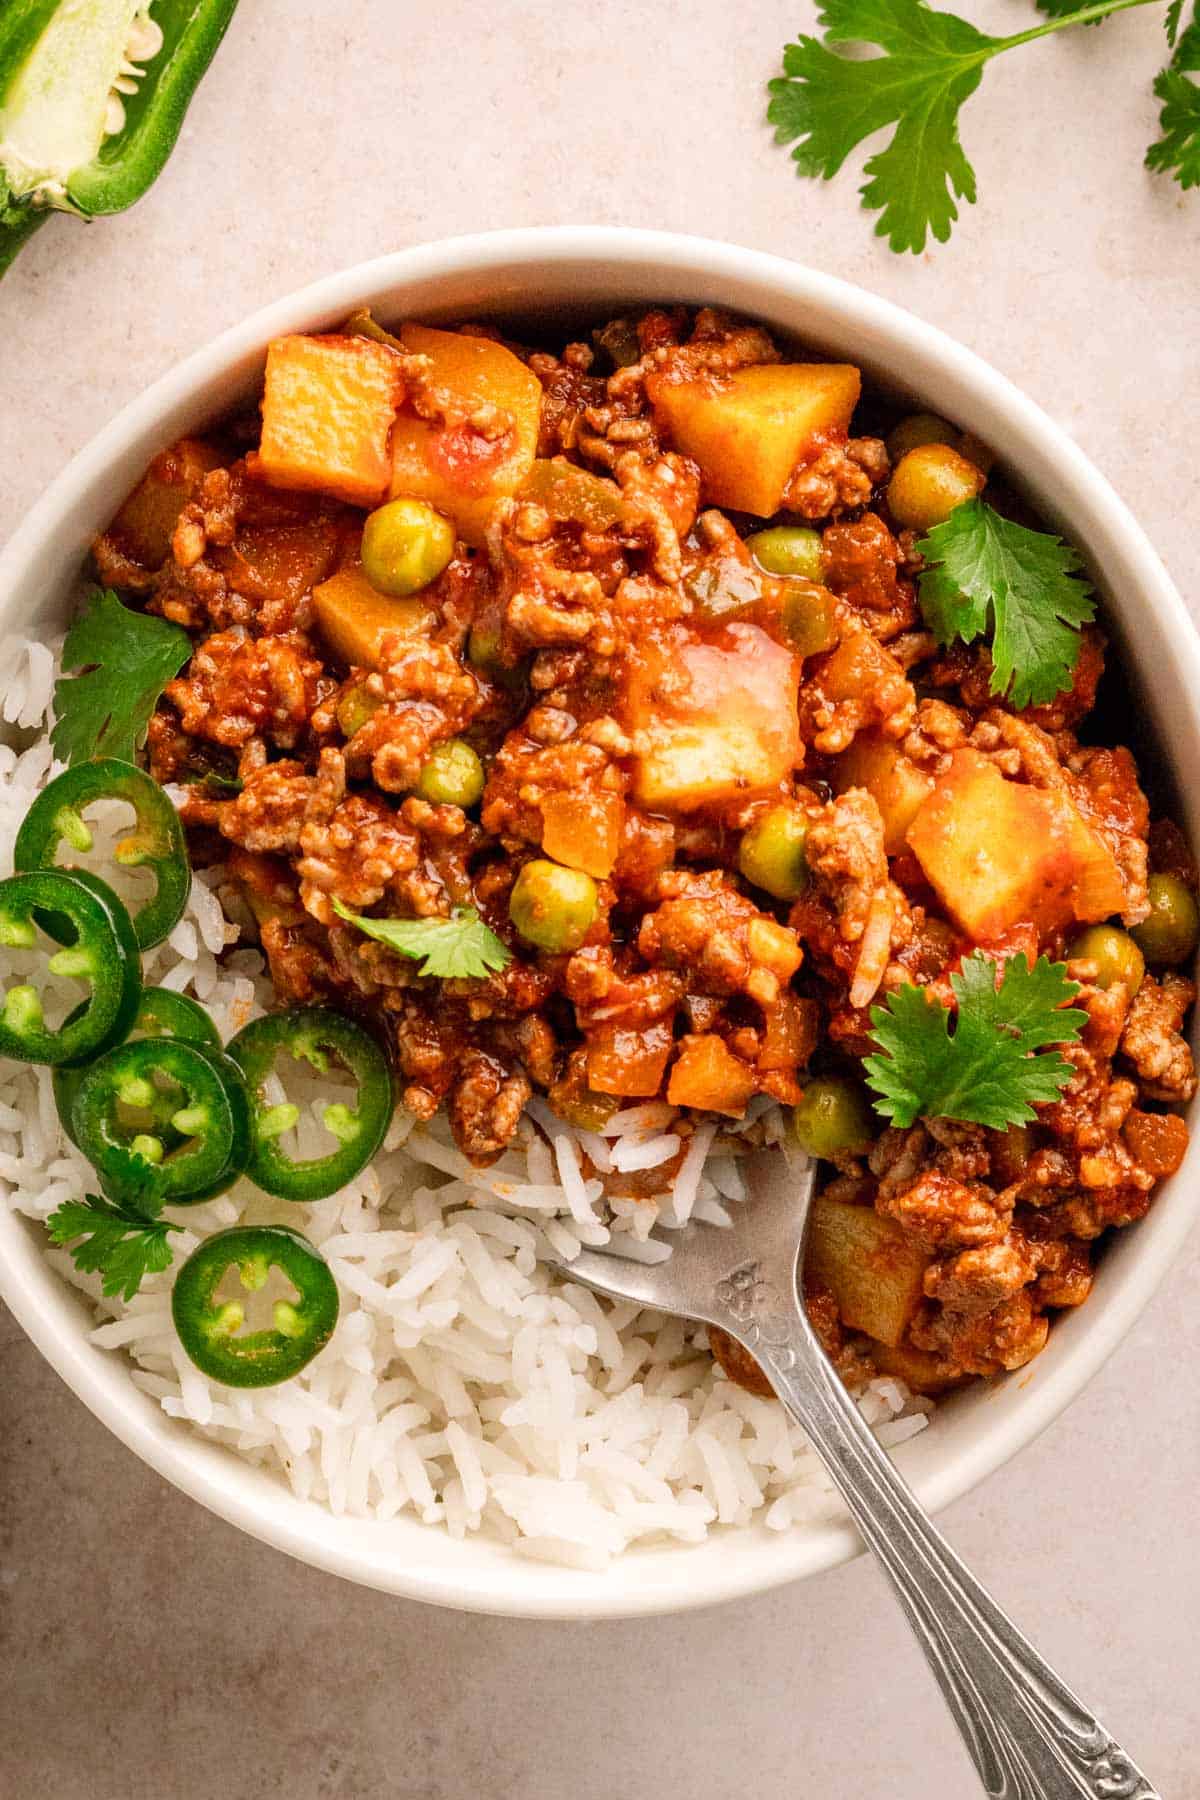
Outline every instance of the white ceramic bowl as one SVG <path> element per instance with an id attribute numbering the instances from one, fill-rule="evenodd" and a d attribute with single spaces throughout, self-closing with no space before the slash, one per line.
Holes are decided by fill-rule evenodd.
<path id="1" fill-rule="evenodd" d="M 160 447 L 247 397 L 259 377 L 266 342 L 283 331 L 328 328 L 365 303 L 383 319 L 602 318 L 623 306 L 663 302 L 714 303 L 747 312 L 970 428 L 997 451 L 1007 473 L 1087 556 L 1129 660 L 1138 700 L 1178 771 L 1200 767 L 1200 649 L 1177 592 L 1143 533 L 1103 478 L 1050 419 L 986 363 L 917 318 L 836 279 L 769 256 L 695 238 L 626 230 L 570 228 L 493 233 L 398 252 L 331 277 L 263 310 L 184 362 L 123 411 L 58 478 L 0 557 L 0 632 L 44 620 L 61 629 L 88 545 Z M 0 1206 L 0 1292 L 35 1343 L 88 1407 L 159 1473 L 236 1525 L 305 1561 L 379 1589 L 454 1607 L 514 1615 L 581 1618 L 628 1616 L 710 1604 L 805 1576 L 849 1558 L 859 1546 L 850 1528 L 719 1530 L 700 1546 L 632 1551 L 601 1575 L 523 1561 L 485 1539 L 456 1542 L 440 1530 L 403 1517 L 384 1524 L 339 1517 L 297 1499 L 277 1480 L 167 1418 L 130 1380 L 127 1359 L 89 1344 L 87 1309 L 43 1260 L 41 1231 Z M 1195 1214 L 1200 1147 L 1195 1141 L 1183 1168 L 1163 1189 L 1146 1221 L 1116 1237 L 1102 1260 L 1092 1298 L 1056 1324 L 1045 1352 L 1027 1370 L 943 1402 L 931 1427 L 901 1451 L 901 1464 L 926 1506 L 936 1510 L 971 1488 L 1037 1435 L 1076 1395 L 1129 1329 L 1175 1255 Z M 1193 842 L 1200 842 L 1200 792 L 1181 783 L 1184 817 Z"/>

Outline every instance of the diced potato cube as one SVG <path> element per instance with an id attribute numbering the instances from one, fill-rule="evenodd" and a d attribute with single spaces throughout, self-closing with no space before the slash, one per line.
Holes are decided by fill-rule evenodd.
<path id="1" fill-rule="evenodd" d="M 429 625 L 433 616 L 430 606 L 418 596 L 398 597 L 384 596 L 371 586 L 359 565 L 349 565 L 313 589 L 313 602 L 317 625 L 329 648 L 344 664 L 375 670 L 384 668 L 383 645 L 388 634 L 420 635 Z"/>
<path id="2" fill-rule="evenodd" d="M 422 498 L 452 519 L 460 536 L 472 545 L 482 545 L 491 511 L 497 499 L 515 494 L 532 470 L 538 443 L 542 389 L 537 377 L 509 350 L 493 340 L 406 323 L 399 334 L 406 350 L 428 356 L 434 365 L 425 392 L 446 410 L 444 419 L 430 421 L 409 410 L 400 412 L 392 438 L 391 495 Z M 482 429 L 477 420 L 488 413 L 492 417 Z"/>
<path id="3" fill-rule="evenodd" d="M 820 1007 L 816 1000 L 798 996 L 784 988 L 775 1004 L 766 1011 L 761 1046 L 757 1060 L 758 1069 L 765 1071 L 787 1070 L 793 1071 L 807 1063 L 817 1043 L 820 1025 Z"/>
<path id="4" fill-rule="evenodd" d="M 872 1359 L 882 1375 L 891 1375 L 902 1381 L 915 1392 L 928 1396 L 936 1396 L 962 1384 L 966 1377 L 949 1374 L 936 1357 L 909 1344 L 888 1345 L 875 1341 L 870 1347 Z"/>
<path id="5" fill-rule="evenodd" d="M 1124 883 L 1112 854 L 1062 791 L 1039 789 L 1008 780 L 977 750 L 958 750 L 908 829 L 908 842 L 927 878 L 956 922 L 975 942 L 988 943 L 1020 923 L 1030 923 L 1043 933 L 1078 921 L 1099 921 L 1121 911 L 1125 904 Z"/>
<path id="6" fill-rule="evenodd" d="M 343 542 L 335 520 L 318 517 L 302 523 L 243 527 L 222 560 L 227 581 L 234 591 L 261 603 L 273 600 L 294 604 L 334 571 Z"/>
<path id="7" fill-rule="evenodd" d="M 675 725 L 654 733 L 657 740 L 652 750 L 641 759 L 635 785 L 636 796 L 644 805 L 676 807 L 684 811 L 731 796 L 746 782 L 750 788 L 770 786 L 774 778 L 760 756 L 757 735 L 742 723 L 732 719 L 723 726 Z"/>
<path id="8" fill-rule="evenodd" d="M 787 363 L 751 365 L 720 376 L 709 374 L 674 382 L 667 372 L 647 376 L 646 388 L 657 420 L 675 447 L 700 465 L 704 502 L 766 517 L 778 512 L 792 474 L 821 433 L 845 433 L 859 396 L 861 381 L 858 369 L 846 364 Z"/>
<path id="9" fill-rule="evenodd" d="M 1126 1117 L 1122 1130 L 1124 1139 L 1139 1166 L 1157 1179 L 1174 1174 L 1181 1165 L 1188 1147 L 1189 1133 L 1186 1121 L 1175 1114 L 1155 1114 L 1134 1108 Z"/>
<path id="10" fill-rule="evenodd" d="M 390 473 L 389 438 L 403 388 L 398 357 L 387 347 L 359 337 L 293 335 L 275 340 L 268 348 L 263 407 L 262 437 L 254 468 L 268 482 L 287 489 L 318 490 L 355 504 L 373 508 L 387 495 Z"/>
<path id="11" fill-rule="evenodd" d="M 612 1026 L 589 1032 L 587 1039 L 587 1078 L 589 1087 L 598 1093 L 633 1098 L 654 1097 L 659 1091 L 673 1044 L 672 1021 L 665 1018 L 637 1028 Z"/>
<path id="12" fill-rule="evenodd" d="M 596 878 L 603 879 L 611 874 L 619 851 L 625 809 L 623 800 L 619 794 L 560 791 L 545 794 L 538 803 L 543 818 L 542 847 L 550 858 L 567 866 L 582 870 Z"/>
<path id="13" fill-rule="evenodd" d="M 821 1198 L 813 1201 L 807 1247 L 806 1279 L 831 1291 L 845 1326 L 861 1331 L 887 1345 L 899 1345 L 923 1297 L 923 1278 L 930 1257 L 915 1245 L 899 1225 L 870 1208 Z"/>
<path id="14" fill-rule="evenodd" d="M 664 644 L 646 645 L 628 684 L 625 707 L 627 729 L 638 733 L 641 744 L 634 777 L 634 794 L 641 804 L 686 810 L 732 797 L 772 791 L 789 776 L 802 757 L 797 712 L 798 667 L 793 656 L 755 625 L 738 621 L 725 627 L 721 643 L 705 643 L 682 631 Z"/>
<path id="15" fill-rule="evenodd" d="M 883 819 L 886 851 L 890 856 L 904 851 L 909 827 L 934 785 L 933 778 L 920 769 L 895 743 L 874 733 L 859 733 L 849 748 L 837 758 L 834 767 L 834 785 L 839 794 L 851 788 L 864 788 L 875 798 Z"/>
<path id="16" fill-rule="evenodd" d="M 671 1072 L 667 1095 L 670 1105 L 693 1107 L 740 1118 L 757 1085 L 753 1072 L 729 1050 L 724 1040 L 713 1032 L 685 1037 Z"/>
<path id="17" fill-rule="evenodd" d="M 183 438 L 156 456 L 139 483 L 120 508 L 107 534 L 127 557 L 148 570 L 160 569 L 170 552 L 172 539 L 182 508 L 196 496 L 205 475 L 222 463 L 219 451 L 198 439 Z"/>
<path id="18" fill-rule="evenodd" d="M 817 678 L 823 695 L 834 702 L 862 699 L 866 696 L 885 695 L 905 683 L 904 668 L 885 646 L 866 629 L 849 631 L 820 667 Z"/>

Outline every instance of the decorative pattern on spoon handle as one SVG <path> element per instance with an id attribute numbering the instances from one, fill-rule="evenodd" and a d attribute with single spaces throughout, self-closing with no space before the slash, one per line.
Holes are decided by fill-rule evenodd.
<path id="1" fill-rule="evenodd" d="M 936 1530 L 873 1435 L 835 1373 L 798 1302 L 791 1268 L 774 1269 L 752 1260 L 731 1269 L 715 1287 L 712 1316 L 753 1351 L 781 1397 L 810 1435 L 869 1547 L 884 1565 L 963 1736 L 986 1793 L 995 1800 L 1162 1800 L 1155 1788 L 1013 1625 Z"/>

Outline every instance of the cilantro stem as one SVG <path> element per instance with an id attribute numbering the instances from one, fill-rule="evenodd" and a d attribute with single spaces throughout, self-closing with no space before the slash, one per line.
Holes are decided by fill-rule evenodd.
<path id="1" fill-rule="evenodd" d="M 1120 11 L 1151 4 L 1161 4 L 1163 0 L 1098 0 L 1095 4 L 1049 20 L 1025 31 L 999 40 L 995 46 L 995 53 L 1035 41 L 1065 28 L 1093 23 Z"/>

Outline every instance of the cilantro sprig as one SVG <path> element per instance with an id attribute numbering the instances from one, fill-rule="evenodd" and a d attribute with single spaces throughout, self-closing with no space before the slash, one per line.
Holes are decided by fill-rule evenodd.
<path id="1" fill-rule="evenodd" d="M 1200 185 L 1200 84 L 1190 79 L 1191 74 L 1200 72 L 1200 10 L 1181 36 L 1177 37 L 1181 16 L 1181 0 L 1174 0 L 1168 16 L 1168 33 L 1175 52 L 1168 67 L 1160 72 L 1154 83 L 1155 94 L 1163 103 L 1160 113 L 1161 137 L 1147 150 L 1146 163 L 1151 169 L 1172 174 L 1184 190 Z"/>
<path id="2" fill-rule="evenodd" d="M 1102 0 L 1080 5 L 1073 0 L 1039 0 L 1047 21 L 1008 37 L 992 37 L 953 13 L 935 10 L 920 0 L 822 0 L 817 18 L 824 37 L 803 34 L 783 50 L 783 74 L 769 83 L 768 121 L 776 127 L 776 142 L 793 145 L 792 156 L 801 175 L 832 180 L 853 150 L 877 132 L 894 126 L 890 140 L 865 163 L 862 204 L 880 215 L 875 228 L 895 252 L 921 253 L 929 235 L 945 243 L 958 216 L 957 200 L 976 201 L 975 173 L 958 137 L 959 112 L 981 83 L 984 68 L 994 57 L 1071 26 L 1093 24 L 1112 14 L 1153 0 Z M 1200 104 L 1177 53 L 1171 67 L 1160 76 L 1155 88 L 1163 102 L 1164 138 L 1147 157 L 1151 167 L 1172 171 L 1185 187 L 1200 179 Z M 1174 0 L 1166 22 L 1171 43 L 1178 28 L 1180 0 Z M 869 46 L 881 54 L 867 57 L 844 52 Z"/>
<path id="3" fill-rule="evenodd" d="M 923 988 L 909 983 L 892 992 L 886 1004 L 871 1008 L 871 1038 L 882 1053 L 865 1059 L 864 1068 L 877 1111 L 901 1128 L 911 1126 L 918 1117 L 955 1119 L 1000 1129 L 1035 1119 L 1035 1105 L 1055 1101 L 1073 1072 L 1071 1064 L 1052 1047 L 1076 1042 L 1088 1014 L 1067 1004 L 1080 990 L 1066 977 L 1065 966 L 1040 957 L 1031 969 L 1023 952 L 1006 962 L 998 981 L 996 960 L 978 951 L 966 958 L 950 981 L 956 1004 L 953 1011 Z"/>
<path id="4" fill-rule="evenodd" d="M 421 962 L 420 974 L 445 979 L 479 978 L 506 968 L 512 954 L 472 908 L 458 908 L 450 919 L 432 918 L 413 919 L 373 918 L 355 913 L 336 898 L 332 904 L 337 915 L 402 955 Z"/>
<path id="5" fill-rule="evenodd" d="M 928 564 L 919 578 L 920 605 L 927 624 L 942 645 L 989 636 L 993 663 L 991 692 L 1009 697 L 1016 708 L 1047 703 L 1070 685 L 1080 646 L 1079 628 L 1094 617 L 1095 607 L 1079 553 L 1053 535 L 1019 526 L 979 499 L 958 506 L 916 546 Z"/>
<path id="6" fill-rule="evenodd" d="M 163 1271 L 171 1264 L 172 1251 L 167 1234 L 182 1228 L 130 1203 L 115 1202 L 89 1194 L 81 1201 L 65 1201 L 46 1219 L 47 1229 L 54 1244 L 69 1247 L 70 1257 L 81 1271 L 99 1271 L 102 1276 L 102 1292 L 131 1301 L 146 1274 Z"/>
<path id="7" fill-rule="evenodd" d="M 191 641 L 180 627 L 165 620 L 126 608 L 112 590 L 95 588 L 67 632 L 62 655 L 63 669 L 81 671 L 73 676 L 61 676 L 55 684 L 52 741 L 56 757 L 70 764 L 108 755 L 131 761 L 165 685 L 175 676 L 191 654 Z"/>

